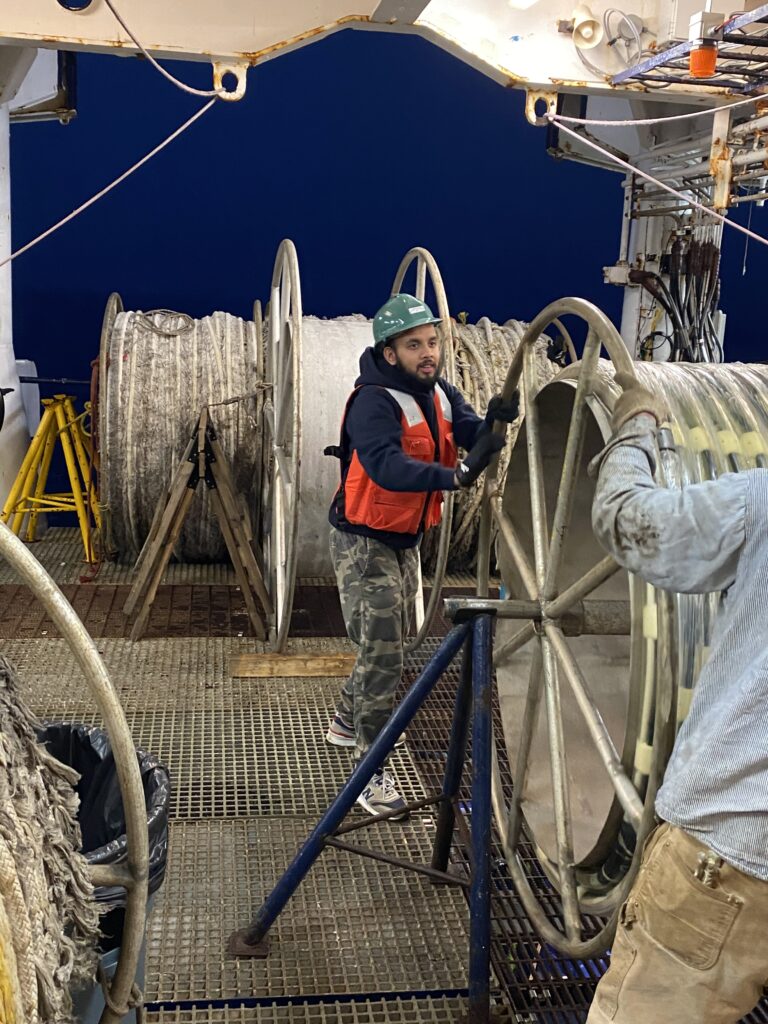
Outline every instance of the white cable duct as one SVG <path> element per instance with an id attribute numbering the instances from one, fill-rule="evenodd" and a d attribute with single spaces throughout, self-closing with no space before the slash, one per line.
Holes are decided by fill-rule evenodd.
<path id="1" fill-rule="evenodd" d="M 100 382 L 101 500 L 111 527 L 111 538 L 122 561 L 134 561 L 146 538 L 158 503 L 163 498 L 204 405 L 211 406 L 211 418 L 233 472 L 236 488 L 244 498 L 256 527 L 261 455 L 259 427 L 263 382 L 259 379 L 256 324 L 219 311 L 201 320 L 166 311 L 118 312 L 102 340 L 102 367 L 106 367 L 106 380 Z M 226 560 L 226 549 L 204 486 L 198 488 L 175 550 L 176 557 L 189 562 Z"/>

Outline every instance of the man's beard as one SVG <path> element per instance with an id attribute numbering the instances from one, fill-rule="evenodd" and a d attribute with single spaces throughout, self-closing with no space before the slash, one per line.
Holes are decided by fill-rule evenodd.
<path id="1" fill-rule="evenodd" d="M 418 371 L 414 372 L 406 369 L 396 352 L 396 367 L 405 376 L 421 384 L 427 384 L 434 383 L 441 374 L 443 366 L 443 353 L 437 361 L 434 370 L 429 377 L 420 376 Z"/>

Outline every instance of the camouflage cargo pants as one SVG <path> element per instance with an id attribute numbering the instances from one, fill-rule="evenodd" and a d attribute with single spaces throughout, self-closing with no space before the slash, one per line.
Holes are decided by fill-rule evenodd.
<path id="1" fill-rule="evenodd" d="M 352 672 L 341 693 L 337 709 L 345 721 L 354 724 L 356 739 L 355 757 L 361 756 L 380 732 L 392 713 L 403 666 L 403 643 L 414 606 L 418 575 L 418 548 L 396 550 L 377 540 L 348 533 L 331 528 L 330 547 L 347 634 L 358 647 L 357 658 Z"/>

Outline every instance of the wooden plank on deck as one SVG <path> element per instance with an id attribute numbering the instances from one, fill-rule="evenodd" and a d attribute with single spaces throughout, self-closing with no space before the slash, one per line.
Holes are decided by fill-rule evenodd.
<path id="1" fill-rule="evenodd" d="M 245 678 L 319 677 L 341 677 L 349 675 L 355 663 L 355 654 L 315 654 L 289 655 L 270 653 L 262 654 L 245 654 L 232 657 L 230 661 L 230 676 Z"/>

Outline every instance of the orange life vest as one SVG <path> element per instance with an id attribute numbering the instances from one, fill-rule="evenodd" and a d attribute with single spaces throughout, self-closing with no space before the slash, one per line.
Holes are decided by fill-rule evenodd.
<path id="1" fill-rule="evenodd" d="M 373 529 L 398 533 L 417 534 L 422 525 L 425 530 L 440 523 L 443 500 L 442 492 L 394 492 L 379 486 L 367 474 L 358 457 L 357 451 L 353 449 L 348 472 L 341 486 L 344 493 L 344 515 L 349 523 L 365 525 Z M 410 394 L 390 388 L 385 388 L 401 408 L 402 434 L 401 442 L 405 456 L 429 463 L 436 461 L 435 442 L 428 423 L 416 399 Z M 433 398 L 438 427 L 440 464 L 452 469 L 456 466 L 458 454 L 453 435 L 452 408 L 446 393 L 436 383 Z M 342 448 L 344 439 L 344 426 L 347 414 L 359 387 L 348 399 L 341 425 Z"/>

